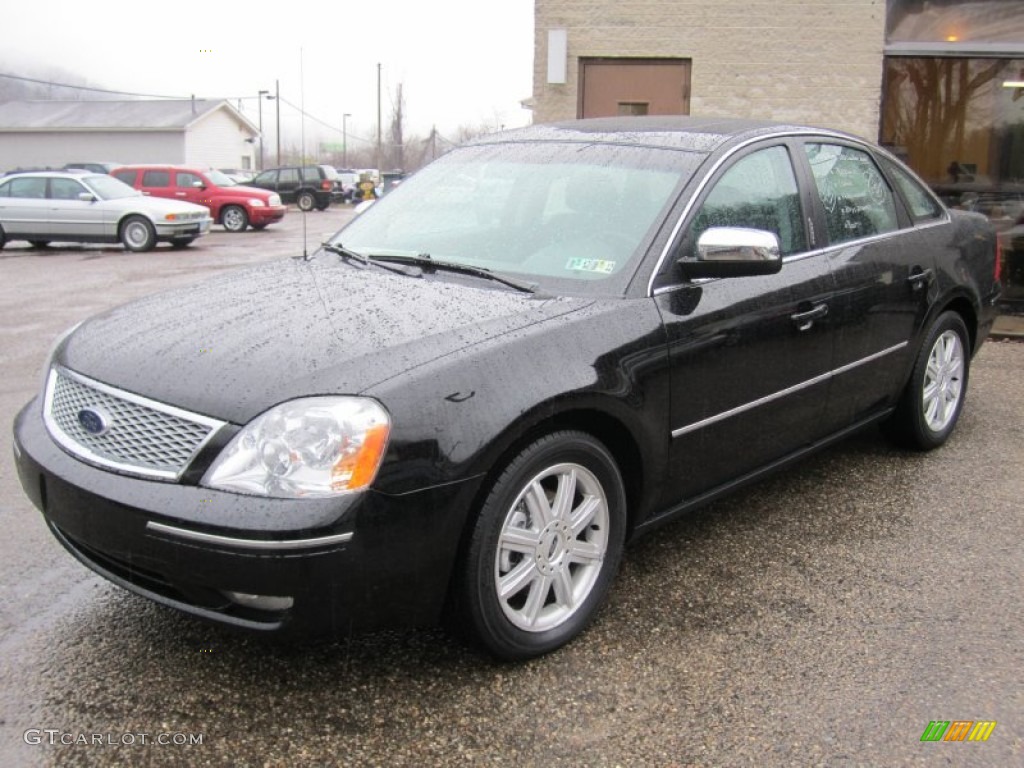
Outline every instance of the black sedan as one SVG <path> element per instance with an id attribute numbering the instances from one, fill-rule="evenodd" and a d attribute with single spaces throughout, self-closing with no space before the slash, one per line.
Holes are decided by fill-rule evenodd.
<path id="1" fill-rule="evenodd" d="M 42 391 L 16 419 L 16 457 L 22 484 L 59 541 L 85 565 L 130 590 L 197 616 L 257 631 L 302 637 L 439 621 L 445 615 L 499 658 L 520 659 L 550 651 L 581 633 L 605 598 L 627 540 L 874 422 L 908 448 L 933 449 L 947 440 L 965 403 L 970 360 L 989 332 L 999 291 L 995 234 L 981 215 L 947 210 L 913 173 L 880 148 L 835 131 L 727 120 L 644 118 L 581 121 L 495 134 L 453 151 L 405 182 L 308 257 L 274 262 L 124 306 L 85 322 L 56 342 Z"/>

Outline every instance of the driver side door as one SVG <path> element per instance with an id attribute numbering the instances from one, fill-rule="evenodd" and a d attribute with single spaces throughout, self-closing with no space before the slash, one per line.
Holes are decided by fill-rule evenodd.
<path id="1" fill-rule="evenodd" d="M 655 296 L 667 334 L 671 389 L 670 426 L 670 475 L 666 483 L 666 503 L 691 501 L 790 455 L 821 437 L 834 335 L 828 313 L 836 292 L 825 255 L 815 252 L 807 222 L 808 194 L 798 183 L 793 156 L 798 147 L 779 141 L 742 150 L 723 162 L 697 197 L 659 278 Z M 675 260 L 695 258 L 696 237 L 711 227 L 741 227 L 769 231 L 778 236 L 784 265 L 776 275 L 688 280 L 682 277 Z"/>

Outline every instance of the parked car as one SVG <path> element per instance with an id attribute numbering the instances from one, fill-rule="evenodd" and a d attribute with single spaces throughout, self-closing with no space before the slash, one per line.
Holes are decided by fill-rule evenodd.
<path id="1" fill-rule="evenodd" d="M 13 174 L 0 179 L 0 249 L 9 240 L 27 240 L 35 247 L 44 247 L 52 241 L 69 242 L 120 242 L 131 251 L 149 251 L 159 242 L 168 242 L 175 247 L 185 247 L 209 230 L 211 219 L 206 208 L 185 202 L 149 198 L 110 176 L 86 172 L 51 171 Z"/>
<path id="2" fill-rule="evenodd" d="M 256 174 L 256 172 L 251 170 L 237 169 L 218 169 L 237 184 L 245 185 L 252 181 Z"/>
<path id="3" fill-rule="evenodd" d="M 77 163 L 73 162 L 65 164 L 63 170 L 85 170 L 93 173 L 108 174 L 116 168 L 121 166 L 123 163 L 109 162 L 83 162 Z"/>
<path id="4" fill-rule="evenodd" d="M 215 222 L 223 225 L 229 232 L 242 232 L 249 226 L 260 231 L 270 224 L 282 220 L 287 210 L 278 194 L 254 187 L 239 185 L 219 170 L 202 170 L 192 167 L 165 165 L 138 165 L 119 168 L 112 171 L 113 176 L 146 195 L 171 199 L 185 200 L 208 208 Z"/>
<path id="5" fill-rule="evenodd" d="M 499 658 L 522 659 L 550 651 L 580 634 L 604 601 L 628 540 L 873 423 L 912 449 L 934 449 L 950 438 L 965 403 L 970 364 L 996 317 L 995 232 L 980 215 L 948 210 L 911 171 L 874 144 L 834 131 L 723 119 L 619 118 L 536 126 L 479 138 L 421 170 L 359 216 L 309 258 L 268 263 L 109 311 L 78 326 L 54 345 L 44 390 L 17 415 L 14 446 L 21 483 L 60 542 L 80 561 L 117 584 L 170 607 L 236 627 L 305 638 L 374 627 L 430 623 L 445 615 Z"/>
<path id="6" fill-rule="evenodd" d="M 310 166 L 291 166 L 266 170 L 255 177 L 249 185 L 277 192 L 284 203 L 295 203 L 302 211 L 319 210 L 326 210 L 335 198 L 335 172 L 332 167 L 324 165 L 312 165 Z"/>
<path id="7" fill-rule="evenodd" d="M 336 186 L 340 188 L 340 200 L 343 202 L 352 202 L 356 195 L 359 179 L 359 175 L 356 171 L 349 169 L 336 169 L 337 178 L 336 182 Z"/>

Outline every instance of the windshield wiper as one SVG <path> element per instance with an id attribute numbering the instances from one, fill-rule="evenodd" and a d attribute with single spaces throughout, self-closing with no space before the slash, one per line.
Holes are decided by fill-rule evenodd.
<path id="1" fill-rule="evenodd" d="M 443 270 L 479 277 L 501 283 L 522 292 L 535 293 L 538 287 L 537 283 L 530 283 L 505 275 L 498 273 L 486 268 L 446 261 L 435 260 L 427 252 L 415 256 L 397 255 L 374 255 L 370 257 L 372 261 L 379 262 L 384 261 L 418 266 L 426 271 Z"/>
<path id="2" fill-rule="evenodd" d="M 421 273 L 412 273 L 400 266 L 384 263 L 377 257 L 372 257 L 361 254 L 345 247 L 339 243 L 321 243 L 321 247 L 331 253 L 333 253 L 349 261 L 356 261 L 365 266 L 373 265 L 402 275 L 414 277 L 420 277 Z"/>

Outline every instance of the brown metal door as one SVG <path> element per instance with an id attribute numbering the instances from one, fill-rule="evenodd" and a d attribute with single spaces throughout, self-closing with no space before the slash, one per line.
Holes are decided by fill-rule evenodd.
<path id="1" fill-rule="evenodd" d="M 690 80 L 691 61 L 687 59 L 673 59 L 583 58 L 580 62 L 580 83 L 578 116 L 583 118 L 625 115 L 689 115 Z"/>

